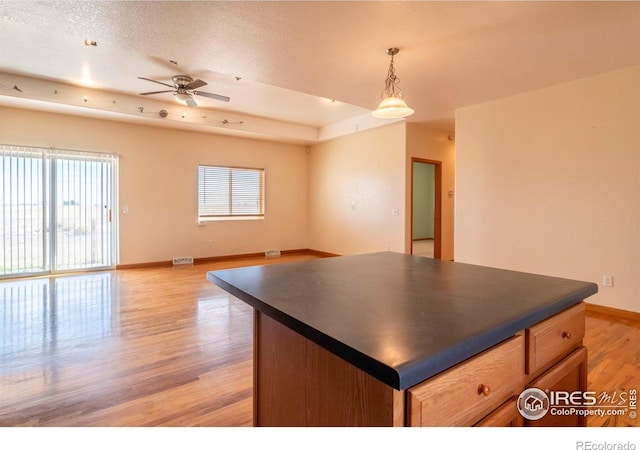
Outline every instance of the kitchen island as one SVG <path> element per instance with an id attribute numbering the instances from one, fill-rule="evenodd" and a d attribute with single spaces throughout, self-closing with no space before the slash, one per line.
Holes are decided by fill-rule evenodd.
<path id="1" fill-rule="evenodd" d="M 516 398 L 525 386 L 534 386 L 538 378 L 586 388 L 586 350 L 581 346 L 584 333 L 584 299 L 597 292 L 597 284 L 445 261 L 388 252 L 279 264 L 208 272 L 207 279 L 254 308 L 254 424 L 261 426 L 346 426 L 518 424 L 519 418 L 513 414 Z"/>

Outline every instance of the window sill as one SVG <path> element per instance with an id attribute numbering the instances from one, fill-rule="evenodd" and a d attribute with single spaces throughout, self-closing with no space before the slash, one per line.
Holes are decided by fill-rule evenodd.
<path id="1" fill-rule="evenodd" d="M 247 221 L 264 220 L 264 216 L 239 216 L 232 217 L 211 217 L 198 219 L 198 225 L 204 225 L 210 222 L 233 221 Z"/>

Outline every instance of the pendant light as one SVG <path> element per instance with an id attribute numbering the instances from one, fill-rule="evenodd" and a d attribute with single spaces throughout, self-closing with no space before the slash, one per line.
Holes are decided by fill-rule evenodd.
<path id="1" fill-rule="evenodd" d="M 391 60 L 386 80 L 385 81 L 385 87 L 381 94 L 382 100 L 376 109 L 371 113 L 374 117 L 391 119 L 407 117 L 414 113 L 414 110 L 409 107 L 403 99 L 403 95 L 402 90 L 398 87 L 399 79 L 396 77 L 393 63 L 395 55 L 399 53 L 399 48 L 387 48 L 386 53 L 391 56 Z"/>

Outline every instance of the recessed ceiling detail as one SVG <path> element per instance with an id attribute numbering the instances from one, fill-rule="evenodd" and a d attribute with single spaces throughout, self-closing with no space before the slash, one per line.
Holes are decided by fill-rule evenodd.
<path id="1" fill-rule="evenodd" d="M 138 75 L 170 84 L 174 75 L 183 73 L 212 85 L 211 92 L 232 98 L 228 103 L 196 95 L 197 108 L 207 110 L 203 115 L 238 122 L 248 128 L 256 122 L 265 123 L 264 136 L 291 135 L 294 141 L 313 134 L 307 142 L 333 135 L 330 130 L 358 130 L 377 125 L 364 117 L 377 107 L 380 77 L 389 64 L 379 54 L 392 43 L 401 49 L 402 90 L 415 113 L 403 121 L 440 123 L 451 129 L 456 109 L 640 64 L 640 2 L 569 2 L 557 1 L 471 2 L 409 1 L 361 2 L 271 1 L 183 1 L 179 2 L 102 0 L 30 2 L 0 0 L 0 39 L 3 43 L 0 72 L 58 83 L 62 94 L 71 86 L 93 89 L 83 107 L 99 109 L 97 101 L 114 93 L 132 98 L 116 97 L 116 107 L 128 104 L 136 117 L 138 105 L 150 111 L 166 110 L 189 116 L 173 98 L 140 102 L 138 93 L 150 90 L 148 81 L 137 79 Z M 9 89 L 0 88 L 0 102 L 50 102 L 19 81 L 3 81 Z M 97 45 L 80 44 L 87 39 Z M 210 127 L 223 128 L 222 124 L 214 123 Z M 10 89 L 15 85 L 25 92 Z"/>

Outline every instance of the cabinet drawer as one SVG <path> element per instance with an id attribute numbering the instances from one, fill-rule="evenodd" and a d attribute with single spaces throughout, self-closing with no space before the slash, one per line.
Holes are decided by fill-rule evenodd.
<path id="1" fill-rule="evenodd" d="M 479 427 L 519 427 L 523 426 L 524 422 L 523 416 L 519 413 L 517 405 L 517 398 L 513 397 L 474 426 Z"/>
<path id="2" fill-rule="evenodd" d="M 539 372 L 581 345 L 585 331 L 585 306 L 583 302 L 573 307 L 527 329 L 525 333 L 526 337 L 526 373 L 530 375 Z"/>
<path id="3" fill-rule="evenodd" d="M 412 388 L 407 390 L 407 425 L 412 426 L 471 426 L 498 407 L 514 395 L 519 395 L 522 390 L 524 374 L 524 336 L 518 335 Z"/>

